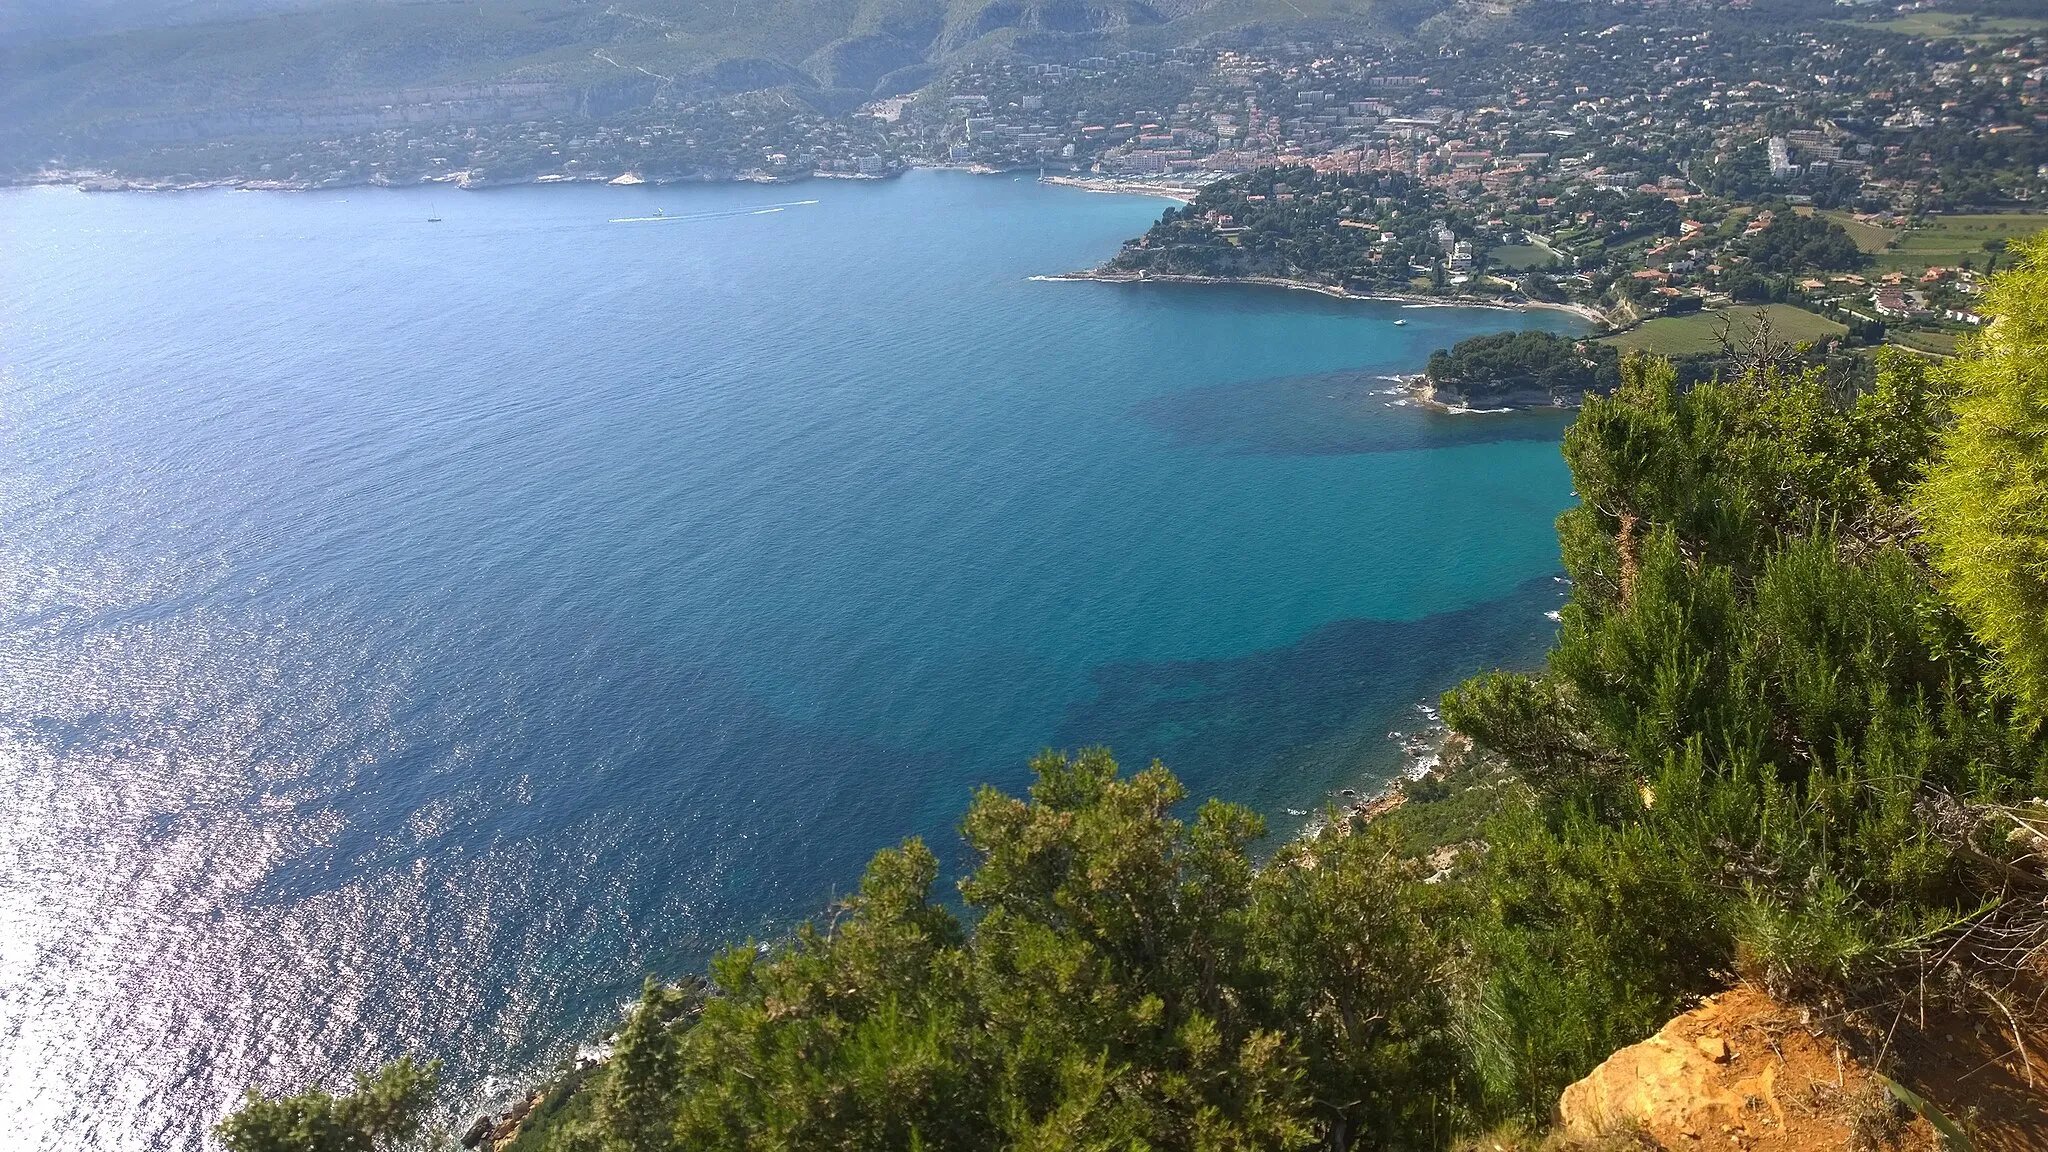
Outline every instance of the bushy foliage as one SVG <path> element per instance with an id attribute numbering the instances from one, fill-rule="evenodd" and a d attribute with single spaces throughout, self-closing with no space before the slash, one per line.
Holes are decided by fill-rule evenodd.
<path id="1" fill-rule="evenodd" d="M 1955 426 L 1932 465 L 1918 505 L 1935 563 L 1947 580 L 1946 591 L 1975 630 L 2000 654 L 1999 682 L 2020 701 L 2030 722 L 2048 721 L 2048 234 L 2007 246 L 2017 261 L 1991 282 L 1984 308 L 1997 321 L 1947 374 L 1957 393 Z"/>
<path id="2" fill-rule="evenodd" d="M 617 1039 L 613 1060 L 597 1104 L 603 1122 L 605 1147 L 612 1152 L 640 1152 L 667 1147 L 671 1137 L 679 1063 L 678 1021 L 687 1000 L 681 989 L 659 983 L 650 977 L 644 981 L 641 1001 L 630 1014 Z"/>
<path id="3" fill-rule="evenodd" d="M 1187 824 L 1170 815 L 1184 793 L 1160 766 L 1126 777 L 1100 752 L 1040 758 L 1029 800 L 984 790 L 962 824 L 977 864 L 960 889 L 980 918 L 971 936 L 931 896 L 937 862 L 919 843 L 877 856 L 857 898 L 770 955 L 739 948 L 713 966 L 718 994 L 683 1040 L 675 1139 L 681 1147 L 789 1146 L 863 1148 L 1091 1147 L 1280 1148 L 1307 1146 L 1322 1129 L 1396 1142 L 1411 1112 L 1445 1104 L 1371 1089 L 1411 1083 L 1417 1064 L 1451 1059 L 1442 1042 L 1430 1043 L 1430 935 L 1400 890 L 1414 881 L 1392 858 L 1331 839 L 1294 862 L 1255 872 L 1249 848 L 1264 827 L 1247 809 L 1211 801 Z M 1391 953 L 1370 936 L 1375 925 L 1412 946 Z"/>
<path id="4" fill-rule="evenodd" d="M 1226 1149 L 1439 1147 L 1471 1112 L 1458 1049 L 1449 1029 L 1448 943 L 1429 921 L 1437 899 L 1386 836 L 1324 832 L 1258 869 L 1250 850 L 1264 826 L 1248 809 L 1211 801 L 1186 822 L 1172 815 L 1185 795 L 1161 766 L 1124 776 L 1106 752 L 1040 757 L 1028 799 L 984 789 L 962 823 L 976 865 L 959 886 L 976 921 L 971 932 L 933 896 L 937 859 L 916 840 L 876 856 L 857 894 L 776 948 L 738 947 L 712 964 L 712 988 L 694 1022 L 673 993 L 650 983 L 606 1067 L 597 1110 L 540 1145 L 580 1149 L 1124 1147 Z"/>
<path id="5" fill-rule="evenodd" d="M 2015 699 L 1926 566 L 1907 505 L 1946 425 L 1945 385 L 1912 359 L 1885 357 L 1874 388 L 1845 402 L 1822 371 L 1771 366 L 1683 389 L 1662 361 L 1630 359 L 1614 396 L 1590 398 L 1564 444 L 1581 502 L 1558 521 L 1565 563 L 1576 590 L 1543 675 L 1482 677 L 1446 697 L 1445 718 L 1508 757 L 1529 789 L 1529 807 L 1504 810 L 1487 832 L 1493 850 L 1474 886 L 1485 896 L 1470 931 L 1480 962 L 1467 1031 L 1494 1108 L 1535 1113 L 1614 1044 L 1645 1034 L 1695 992 L 1746 971 L 1791 996 L 1842 997 L 1881 977 L 1912 950 L 2000 898 L 1966 842 L 1925 814 L 1942 797 L 1987 804 L 2040 790 L 2048 748 L 2013 721 Z"/>
<path id="6" fill-rule="evenodd" d="M 1208 184 L 1183 208 L 1167 210 L 1139 241 L 1126 245 L 1107 265 L 1112 270 L 1150 274 L 1301 279 L 1370 290 L 1409 290 L 1417 262 L 1425 270 L 1446 255 L 1427 222 L 1446 213 L 1449 202 L 1441 192 L 1405 174 L 1379 171 L 1349 174 L 1320 173 L 1308 167 L 1281 167 L 1242 174 Z M 1231 231 L 1219 231 L 1214 222 L 1227 215 L 1235 224 Z M 1372 228 L 1343 226 L 1338 221 L 1375 222 Z M 1381 242 L 1382 231 L 1397 235 L 1392 245 Z"/>
<path id="7" fill-rule="evenodd" d="M 1770 224 L 1744 245 L 1744 253 L 1757 270 L 1770 274 L 1786 274 L 1805 271 L 1846 271 L 1865 266 L 1871 259 L 1859 250 L 1852 237 L 1838 224 L 1820 215 L 1803 216 L 1789 212 L 1779 213 Z"/>
<path id="8" fill-rule="evenodd" d="M 1432 353 L 1425 372 L 1432 385 L 1453 388 L 1468 395 L 1534 390 L 1560 398 L 1592 391 L 1611 391 L 1618 382 L 1618 354 L 1612 345 L 1588 342 L 1541 331 L 1519 331 L 1471 337 L 1448 349 Z"/>
<path id="9" fill-rule="evenodd" d="M 388 1152 L 415 1138 L 420 1132 L 438 1082 L 439 1062 L 420 1065 L 402 1058 L 372 1074 L 358 1074 L 353 1092 L 337 1096 L 316 1087 L 291 1096 L 269 1098 L 252 1089 L 240 1109 L 219 1126 L 217 1133 L 228 1152 Z"/>

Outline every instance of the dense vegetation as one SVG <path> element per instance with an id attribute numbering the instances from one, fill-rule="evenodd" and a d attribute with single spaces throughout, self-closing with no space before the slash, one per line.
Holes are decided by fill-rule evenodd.
<path id="1" fill-rule="evenodd" d="M 1859 250 L 1854 240 L 1841 225 L 1820 215 L 1805 216 L 1787 213 L 1775 217 L 1771 223 L 1742 246 L 1744 253 L 1755 271 L 1771 275 L 1784 275 L 1808 270 L 1847 271 L 1867 265 L 1871 259 Z"/>
<path id="2" fill-rule="evenodd" d="M 2048 233 L 2007 248 L 2023 263 L 2019 271 L 1993 280 L 1986 311 L 2002 318 L 1957 371 L 1964 390 L 1956 406 L 1956 421 L 1919 495 L 1937 567 L 1949 578 L 1951 596 L 1982 638 L 2004 658 L 1992 670 L 2032 722 L 2048 721 L 2048 308 L 2041 303 L 2048 290 Z"/>
<path id="3" fill-rule="evenodd" d="M 1440 394 L 1454 394 L 1469 403 L 1491 399 L 1522 400 L 1539 394 L 1554 402 L 1574 401 L 1587 392 L 1611 392 L 1619 382 L 1619 354 L 1616 346 L 1538 331 L 1518 331 L 1466 338 L 1450 349 L 1434 352 L 1427 363 L 1426 378 Z"/>
<path id="4" fill-rule="evenodd" d="M 242 1109 L 220 1125 L 219 1134 L 231 1152 L 268 1152 L 287 1149 L 309 1152 L 369 1152 L 407 1142 L 421 1133 L 423 1114 L 431 1102 L 438 1080 L 438 1064 L 419 1065 L 403 1058 L 371 1075 L 357 1074 L 353 1092 L 338 1097 L 316 1088 L 290 1097 L 270 1100 L 250 1091 Z"/>
<path id="5" fill-rule="evenodd" d="M 1557 523 L 1574 594 L 1545 670 L 1485 675 L 1446 695 L 1444 715 L 1483 750 L 1455 779 L 1429 782 L 1401 812 L 1367 825 L 1347 818 L 1253 866 L 1258 817 L 1214 800 L 1182 819 L 1182 790 L 1162 766 L 1122 775 L 1104 751 L 1042 758 L 1028 799 L 981 791 L 961 825 L 972 858 L 957 911 L 936 898 L 936 858 L 917 841 L 876 855 L 858 894 L 767 952 L 741 946 L 714 962 L 708 987 L 649 984 L 608 1065 L 519 1140 L 523 1149 L 876 1148 L 1434 1148 L 1502 1119 L 1546 1117 L 1561 1086 L 1739 972 L 1848 1019 L 1894 995 L 1970 998 L 2002 988 L 2018 956 L 2048 948 L 2043 875 L 2013 814 L 2048 788 L 2043 629 L 2043 395 L 2048 386 L 2048 239 L 2027 245 L 1988 301 L 2006 320 L 1952 369 L 1888 354 L 1872 387 L 1850 397 L 1825 374 L 1755 349 L 1729 376 L 1682 389 L 1666 362 L 1631 356 L 1611 397 L 1590 396 L 1564 444 L 1581 502 Z M 226 1129 L 235 1152 L 311 1146 L 244 1135 L 281 1131 L 236 1119 Z"/>
<path id="6" fill-rule="evenodd" d="M 1685 213 L 1669 199 L 1652 193 L 1577 189 L 1552 198 L 1525 191 L 1482 203 L 1449 193 L 1441 184 L 1382 169 L 1342 174 L 1283 164 L 1206 183 L 1187 206 L 1167 210 L 1144 235 L 1126 245 L 1104 267 L 1109 272 L 1228 278 L 1278 278 L 1324 284 L 1361 292 L 1414 292 L 1556 302 L 1568 297 L 1555 273 L 1574 266 L 1598 269 L 1612 258 L 1663 244 L 1679 237 Z M 1595 297 L 1608 286 L 1642 297 L 1650 288 L 1625 276 L 1577 277 Z"/>
<path id="7" fill-rule="evenodd" d="M 1324 174 L 1304 166 L 1284 166 L 1208 183 L 1186 207 L 1168 209 L 1146 235 L 1127 245 L 1107 265 L 1113 270 L 1175 275 L 1301 279 L 1364 289 L 1408 289 L 1415 278 L 1436 272 L 1441 281 L 1444 248 L 1431 234 L 1432 213 L 1440 224 L 1449 204 L 1441 192 L 1400 173 Z M 1393 234 L 1394 242 L 1383 242 L 1382 233 Z"/>

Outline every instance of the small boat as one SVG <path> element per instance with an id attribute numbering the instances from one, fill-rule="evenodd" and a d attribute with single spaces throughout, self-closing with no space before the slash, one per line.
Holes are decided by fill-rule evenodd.
<path id="1" fill-rule="evenodd" d="M 665 209 L 658 207 L 652 211 L 652 216 L 657 218 L 665 216 Z"/>
<path id="2" fill-rule="evenodd" d="M 426 221 L 430 223 L 437 223 L 442 222 L 442 218 L 438 216 L 431 216 Z"/>
<path id="3" fill-rule="evenodd" d="M 1407 324 L 1406 319 L 1398 319 L 1392 322 L 1396 326 L 1403 326 Z"/>

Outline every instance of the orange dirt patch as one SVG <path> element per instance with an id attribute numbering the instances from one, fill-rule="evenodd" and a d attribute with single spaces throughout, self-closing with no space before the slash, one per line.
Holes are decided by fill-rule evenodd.
<path id="1" fill-rule="evenodd" d="M 1698 1008 L 1674 1018 L 1654 1038 L 1618 1051 L 1584 1079 L 1568 1087 L 1559 1102 L 1557 1119 L 1565 1139 L 1590 1143 L 1630 1137 L 1638 1146 L 1671 1149 L 1740 1149 L 1746 1152 L 1821 1152 L 1863 1147 L 1932 1152 L 1940 1147 L 1936 1132 L 1922 1119 L 1903 1120 L 1882 1087 L 1845 1048 L 1816 1028 L 1798 1011 L 1745 984 L 1708 1000 Z"/>

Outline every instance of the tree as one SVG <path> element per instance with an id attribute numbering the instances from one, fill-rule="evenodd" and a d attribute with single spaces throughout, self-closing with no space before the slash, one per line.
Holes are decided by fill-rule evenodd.
<path id="1" fill-rule="evenodd" d="M 337 1096 L 315 1086 L 293 1096 L 269 1098 L 251 1088 L 240 1108 L 220 1124 L 216 1131 L 230 1152 L 387 1152 L 418 1136 L 438 1083 L 439 1061 L 417 1066 L 409 1057 L 388 1064 L 373 1075 L 358 1073 L 353 1092 Z"/>
<path id="2" fill-rule="evenodd" d="M 1518 289 L 1529 299 L 1550 302 L 1559 302 L 1566 299 L 1565 295 L 1558 287 L 1554 279 L 1546 275 L 1531 272 L 1522 276 L 1518 283 Z"/>
<path id="3" fill-rule="evenodd" d="M 2023 717 L 2036 724 L 2048 719 L 2048 232 L 2008 246 L 2016 260 L 1986 286 L 1984 310 L 1995 323 L 1943 374 L 1955 392 L 1953 425 L 1945 434 L 1915 501 L 1935 563 L 1947 580 L 1947 591 L 1974 632 L 1998 655 L 1994 679 L 2018 701 Z"/>
<path id="4" fill-rule="evenodd" d="M 1326 1147 L 1434 1146 L 1475 1103 L 1461 1087 L 1462 1052 L 1449 1031 L 1453 939 L 1431 927 L 1433 905 L 1384 828 L 1351 835 L 1340 829 L 1313 836 L 1277 854 L 1254 882 L 1250 942 L 1272 1019 L 1281 1022 L 1305 1063 L 1303 1084 Z"/>
<path id="5" fill-rule="evenodd" d="M 1682 388 L 1670 364 L 1638 356 L 1622 362 L 1620 389 L 1588 399 L 1564 446 L 1581 503 L 1558 518 L 1561 552 L 1574 592 L 1543 673 L 1483 677 L 1445 697 L 1444 719 L 1507 759 L 1517 788 L 1482 831 L 1490 850 L 1472 883 L 1476 909 L 1455 931 L 1473 947 L 1473 987 L 1459 1008 L 1469 1061 L 1488 1090 L 1487 1108 L 1541 1116 L 1562 1087 L 1619 1044 L 1646 1035 L 1692 994 L 1744 971 L 1784 993 L 1835 1004 L 1877 1003 L 1915 981 L 1916 964 L 1963 954 L 1959 924 L 1996 900 L 2016 871 L 1928 813 L 2039 794 L 2045 740 L 2006 724 L 1982 655 L 1928 571 L 1905 504 L 1927 463 L 1947 411 L 1939 381 L 1904 355 L 1881 356 L 1875 385 L 1859 395 L 1755 340 L 1729 373 Z M 2013 902 L 2016 933 L 2041 931 L 2038 900 Z M 1994 444 L 2005 466 L 2025 457 Z"/>
<path id="6" fill-rule="evenodd" d="M 1739 269 L 1721 279 L 1721 286 L 1737 303 L 1760 303 L 1769 302 L 1772 294 L 1770 282 L 1746 270 Z"/>
<path id="7" fill-rule="evenodd" d="M 600 1105 L 608 1152 L 657 1152 L 672 1146 L 677 1075 L 679 1067 L 678 1039 L 675 1027 L 688 1002 L 681 989 L 659 983 L 651 977 L 645 979 L 640 1001 L 619 1033 Z"/>
<path id="8" fill-rule="evenodd" d="M 1783 275 L 1811 269 L 1827 271 L 1847 271 L 1869 264 L 1869 257 L 1858 249 L 1852 237 L 1838 224 L 1820 215 L 1803 216 L 1786 212 L 1777 215 L 1771 224 L 1744 244 L 1744 251 L 1758 270 L 1766 274 Z"/>
<path id="9" fill-rule="evenodd" d="M 1590 391 L 1609 391 L 1618 383 L 1617 353 L 1611 346 L 1538 331 L 1520 331 L 1467 338 L 1448 350 L 1439 349 L 1428 359 L 1425 372 L 1431 384 L 1450 393 L 1479 398 L 1525 390 L 1540 390 L 1557 399 Z"/>
<path id="10" fill-rule="evenodd" d="M 650 984 L 607 1069 L 595 1120 L 605 1143 L 619 1149 L 790 1147 L 856 1149 L 1147 1147 L 1162 1149 L 1436 1148 L 1459 1112 L 1458 1047 L 1446 1027 L 1445 940 L 1430 928 L 1419 881 L 1383 840 L 1326 832 L 1258 871 L 1250 850 L 1264 826 L 1248 809 L 1212 801 L 1181 819 L 1184 790 L 1159 764 L 1126 776 L 1104 750 L 1038 757 L 1028 798 L 982 789 L 961 825 L 973 866 L 959 890 L 979 918 L 970 931 L 932 897 L 937 858 L 915 841 L 875 856 L 857 894 L 774 949 L 736 948 L 713 964 L 714 990 L 693 1020 Z"/>

